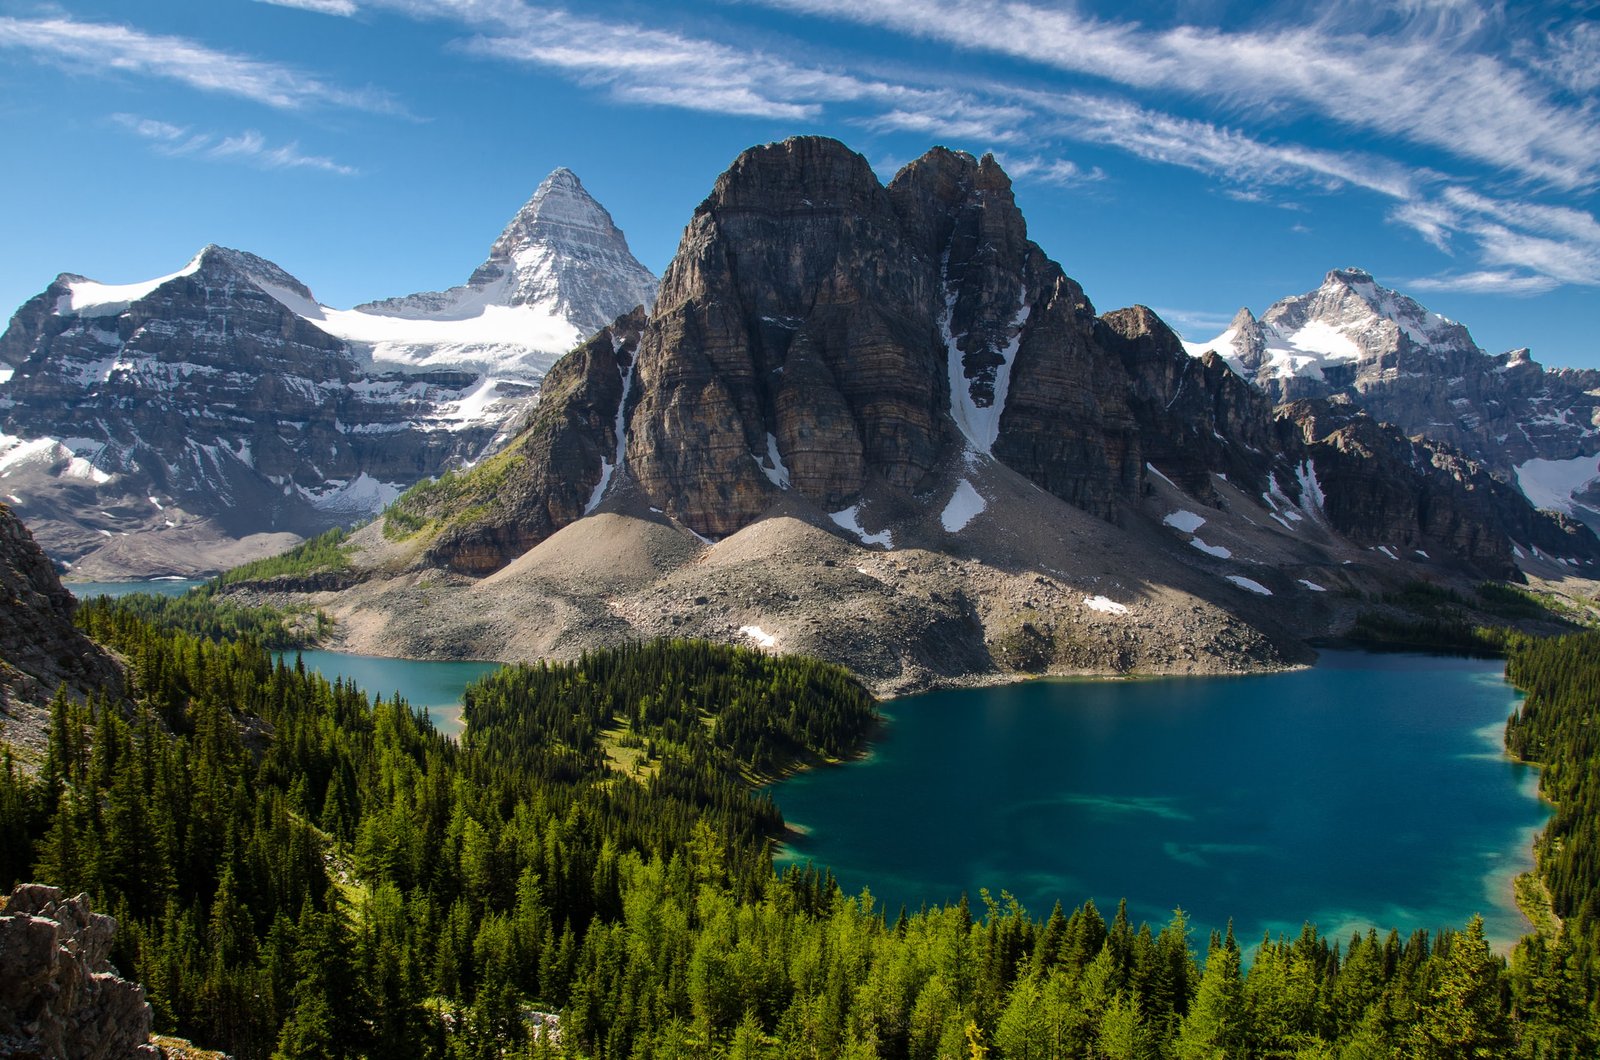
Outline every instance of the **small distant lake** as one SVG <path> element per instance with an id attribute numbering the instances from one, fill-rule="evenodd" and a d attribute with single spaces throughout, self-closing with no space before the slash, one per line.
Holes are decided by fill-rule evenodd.
<path id="1" fill-rule="evenodd" d="M 890 722 L 867 760 L 799 775 L 771 788 L 787 820 L 805 832 L 779 860 L 831 866 L 847 892 L 869 886 L 891 917 L 900 906 L 953 903 L 962 892 L 1007 891 L 1041 917 L 1059 900 L 1068 911 L 1091 896 L 1108 920 L 1124 896 L 1132 917 L 1159 927 L 1180 904 L 1191 919 L 1196 947 L 1231 918 L 1247 952 L 1265 931 L 1296 934 L 1308 918 L 1326 934 L 1346 938 L 1352 930 L 1458 927 L 1478 911 L 1497 944 L 1507 944 L 1527 930 L 1511 896 L 1511 879 L 1531 866 L 1531 839 L 1549 815 L 1535 795 L 1536 772 L 1502 754 L 1502 727 L 1518 698 L 1497 662 L 1421 656 L 1326 652 L 1313 670 L 1255 677 L 1035 682 L 996 688 L 931 693 L 888 703 Z"/>
<path id="2" fill-rule="evenodd" d="M 351 681 L 371 695 L 392 699 L 397 691 L 414 708 L 426 708 L 435 727 L 448 735 L 459 736 L 463 729 L 461 695 L 469 683 L 499 668 L 501 664 L 490 662 L 408 660 L 359 655 L 321 650 L 302 650 L 299 654 L 308 670 L 318 670 L 331 681 L 338 677 Z M 295 653 L 287 652 L 284 657 L 292 663 Z"/>
<path id="3" fill-rule="evenodd" d="M 66 582 L 64 586 L 80 600 L 86 600 L 95 596 L 120 597 L 136 593 L 148 593 L 170 596 L 180 596 L 193 588 L 206 584 L 206 579 L 159 578 L 144 580 L 108 582 Z"/>

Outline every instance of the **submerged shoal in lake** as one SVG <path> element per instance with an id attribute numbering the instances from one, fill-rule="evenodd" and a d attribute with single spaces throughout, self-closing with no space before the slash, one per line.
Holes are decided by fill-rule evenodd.
<path id="1" fill-rule="evenodd" d="M 1034 682 L 1004 687 L 934 693 L 891 702 L 884 735 L 866 760 L 800 775 L 772 788 L 787 821 L 805 830 L 779 860 L 831 865 L 846 890 L 870 889 L 890 909 L 954 902 L 961 892 L 1008 891 L 1041 916 L 1059 899 L 1068 910 L 1092 896 L 1108 919 L 1123 896 L 1133 917 L 1161 925 L 1180 904 L 1196 926 L 1196 946 L 1231 917 L 1241 942 L 1251 947 L 1264 931 L 1298 933 L 1304 919 L 1339 937 L 1363 927 L 1411 929 L 1461 925 L 1474 911 L 1483 913 L 1490 935 L 1503 945 L 1526 930 L 1511 898 L 1511 877 L 1531 866 L 1531 840 L 1548 816 L 1534 792 L 1536 772 L 1503 757 L 1501 726 L 1518 701 L 1499 663 L 1451 658 L 1328 652 L 1312 670 L 1256 677 Z"/>

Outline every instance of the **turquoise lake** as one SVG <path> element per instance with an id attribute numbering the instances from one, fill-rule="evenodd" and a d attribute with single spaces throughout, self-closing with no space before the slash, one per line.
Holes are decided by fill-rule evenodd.
<path id="1" fill-rule="evenodd" d="M 179 596 L 198 586 L 206 584 L 205 580 L 170 578 L 145 580 L 110 582 L 66 582 L 64 586 L 82 601 L 95 596 L 119 597 L 135 593 L 148 593 L 171 596 Z"/>
<path id="2" fill-rule="evenodd" d="M 1038 916 L 1059 900 L 1068 911 L 1091 896 L 1108 919 L 1125 896 L 1131 916 L 1159 928 L 1181 904 L 1203 951 L 1206 933 L 1232 920 L 1247 954 L 1264 931 L 1298 933 L 1305 919 L 1337 938 L 1371 925 L 1381 931 L 1458 926 L 1478 911 L 1496 943 L 1506 945 L 1526 930 L 1511 897 L 1511 878 L 1531 866 L 1531 840 L 1548 815 L 1535 794 L 1536 772 L 1502 755 L 1502 726 L 1518 699 L 1497 662 L 1419 656 L 1326 652 L 1312 670 L 1254 677 L 1034 682 L 997 688 L 930 693 L 887 703 L 889 722 L 867 759 L 796 776 L 770 789 L 790 824 L 805 831 L 780 855 L 780 862 L 828 865 L 852 894 L 867 885 L 892 918 L 898 907 L 953 903 L 962 892 L 1008 891 Z"/>
<path id="3" fill-rule="evenodd" d="M 458 736 L 463 729 L 461 701 L 462 692 L 469 683 L 499 668 L 499 663 L 487 662 L 406 660 L 317 650 L 305 650 L 298 653 L 307 669 L 320 671 L 329 681 L 341 676 L 374 695 L 390 699 L 398 692 L 414 708 L 426 708 L 435 727 L 446 734 Z M 292 664 L 295 654 L 286 652 L 286 659 Z"/>

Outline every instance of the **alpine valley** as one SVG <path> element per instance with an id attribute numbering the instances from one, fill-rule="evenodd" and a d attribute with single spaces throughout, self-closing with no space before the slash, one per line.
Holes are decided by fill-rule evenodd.
<path id="1" fill-rule="evenodd" d="M 516 217 L 465 285 L 336 311 L 259 256 L 205 247 L 171 276 L 116 288 L 66 274 L 28 301 L 0 341 L 0 1055 L 194 1057 L 1592 1057 L 1600 1040 L 1600 801 L 1592 690 L 1600 683 L 1599 543 L 1570 488 L 1557 508 L 1533 504 L 1566 480 L 1538 462 L 1593 460 L 1594 414 L 1586 377 L 1482 353 L 1460 328 L 1351 269 L 1193 349 L 1142 305 L 1105 313 L 1030 239 L 994 158 L 933 148 L 884 185 L 863 156 L 818 136 L 748 149 L 699 205 L 658 288 L 604 211 L 559 169 Z M 772 783 L 812 766 L 862 757 L 876 735 L 895 739 L 874 697 L 1032 674 L 1240 673 L 1313 658 L 1312 640 L 1468 646 L 1507 657 L 1506 676 L 1527 698 L 1511 707 L 1503 750 L 1539 765 L 1552 809 L 1514 891 L 1533 930 L 1496 955 L 1482 917 L 1408 936 L 1340 907 L 1316 873 L 1350 868 L 1344 850 L 1392 830 L 1402 868 L 1434 833 L 1400 823 L 1396 803 L 1429 802 L 1428 822 L 1471 819 L 1433 771 L 1526 769 L 1503 759 L 1498 719 L 1515 694 L 1503 684 L 1467 711 L 1449 693 L 1499 675 L 1473 662 L 1449 685 L 1420 670 L 1400 698 L 1342 709 L 1384 682 L 1329 683 L 1345 690 L 1299 714 L 1338 717 L 1349 744 L 1273 724 L 1296 710 L 1193 711 L 1178 692 L 1154 757 L 1148 728 L 1104 742 L 1112 712 L 1074 711 L 1081 728 L 1014 708 L 946 729 L 943 805 L 1008 807 L 978 832 L 988 865 L 962 893 L 886 916 L 892 874 L 852 895 L 831 869 L 778 870 L 787 825 Z M 1206 945 L 1181 907 L 1155 925 L 1087 898 L 1093 863 L 1117 856 L 1053 822 L 1052 807 L 1090 807 L 1126 845 L 1199 870 L 1273 845 L 1280 817 L 1306 841 L 1309 908 L 1246 954 L 1230 921 Z M 464 689 L 457 737 L 388 688 L 372 697 L 277 648 L 527 663 L 493 668 Z M 182 596 L 134 594 L 79 603 L 58 575 L 213 569 L 316 533 Z M 916 814 L 947 844 L 959 814 L 900 786 L 845 811 L 889 830 Z M 1143 789 L 1100 790 L 1080 765 L 1194 767 L 1193 803 Z M 1047 879 L 1031 859 L 1021 869 L 1049 915 L 1004 890 L 1005 850 L 1049 843 L 1074 865 Z M 1474 898 L 1523 864 L 1493 847 L 1443 859 Z M 1193 822 L 1189 809 L 1227 808 L 1217 833 L 1173 840 L 1123 824 Z M 1375 819 L 1352 837 L 1333 788 L 1358 788 Z M 1413 903 L 1398 876 L 1374 890 L 1380 917 Z M 1241 753 L 1237 762 L 1186 738 L 1184 724 Z M 1052 774 L 1037 795 L 993 772 Z M 1208 873 L 1232 902 L 1240 860 Z M 1123 683 L 1153 700 L 1192 682 Z M 1391 797 L 1364 782 L 1379 773 L 1411 781 Z"/>
<path id="2" fill-rule="evenodd" d="M 337 618 L 344 649 L 378 654 L 509 659 L 573 657 L 593 647 L 670 634 L 751 643 L 844 663 L 880 692 L 1044 672 L 1188 672 L 1281 666 L 1308 658 L 1307 638 L 1345 633 L 1363 602 L 1419 579 L 1451 584 L 1529 576 L 1578 581 L 1592 577 L 1600 548 L 1590 529 L 1562 514 L 1536 510 L 1512 478 L 1464 449 L 1390 424 L 1332 381 L 1283 389 L 1222 341 L 1195 357 L 1152 311 L 1138 306 L 1098 315 L 1084 291 L 1032 242 L 997 162 L 936 147 L 883 185 L 863 158 L 832 139 L 798 138 L 745 151 L 694 213 L 653 305 L 616 318 L 552 367 L 518 433 L 486 460 L 413 489 L 342 546 L 336 579 L 287 576 L 234 589 L 252 599 L 311 602 Z M 1374 363 L 1421 357 L 1377 348 L 1433 334 L 1459 352 L 1447 370 L 1404 376 L 1416 389 L 1523 363 L 1479 355 L 1460 330 L 1348 273 L 1338 273 L 1340 322 L 1361 332 Z M 1528 397 L 1530 437 L 1554 399 Z"/>
<path id="3" fill-rule="evenodd" d="M 337 310 L 319 304 L 305 285 L 276 265 L 246 252 L 208 245 L 178 272 L 139 284 L 109 285 L 64 273 L 16 312 L 0 342 L 0 493 L 23 516 L 53 557 L 81 579 L 210 573 L 283 550 L 304 537 L 374 516 L 406 487 L 492 452 L 556 358 L 608 320 L 652 299 L 656 279 L 632 257 L 622 233 L 571 172 L 560 168 L 537 188 L 463 286 Z"/>

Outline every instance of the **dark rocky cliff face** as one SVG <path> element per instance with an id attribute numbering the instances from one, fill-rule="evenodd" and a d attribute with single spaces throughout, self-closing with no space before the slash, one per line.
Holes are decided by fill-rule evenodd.
<path id="1" fill-rule="evenodd" d="M 1406 437 L 1398 427 L 1377 420 L 1347 398 L 1328 401 L 1301 400 L 1277 408 L 1281 447 L 1292 452 L 1301 443 L 1324 497 L 1322 506 L 1334 528 L 1353 542 L 1370 547 L 1388 546 L 1392 550 L 1419 550 L 1431 557 L 1458 557 L 1478 571 L 1498 577 L 1516 578 L 1513 547 L 1519 543 L 1558 557 L 1593 560 L 1600 557 L 1593 534 L 1570 518 L 1533 509 L 1519 491 L 1492 475 L 1487 467 L 1445 444 Z"/>
<path id="2" fill-rule="evenodd" d="M 518 443 L 525 458 L 496 489 L 491 518 L 446 532 L 427 553 L 430 562 L 471 573 L 490 572 L 578 517 L 611 485 L 627 479 L 655 506 L 708 538 L 729 535 L 759 519 L 785 491 L 828 513 L 850 506 L 871 483 L 913 498 L 950 460 L 994 458 L 1068 503 L 1111 521 L 1142 495 L 1152 464 L 1202 501 L 1213 495 L 1213 474 L 1260 494 L 1277 485 L 1299 496 L 1297 466 L 1316 466 L 1335 527 L 1359 541 L 1414 541 L 1488 572 L 1509 569 L 1508 533 L 1547 532 L 1470 468 L 1356 416 L 1326 428 L 1327 412 L 1275 421 L 1269 400 L 1214 357 L 1195 360 L 1153 312 L 1138 306 L 1099 317 L 1080 287 L 1030 241 L 1006 177 L 994 161 L 935 148 L 882 186 L 865 160 L 831 139 L 799 138 L 746 151 L 720 179 L 690 221 L 649 322 L 618 324 L 619 334 L 588 344 L 552 371 L 533 429 Z M 1593 536 L 1575 535 L 1566 554 L 1594 554 Z"/>
<path id="3" fill-rule="evenodd" d="M 25 756 L 42 751 L 44 710 L 57 689 L 63 687 L 76 699 L 98 691 L 116 694 L 122 683 L 120 670 L 111 657 L 77 630 L 72 621 L 77 601 L 62 585 L 51 564 L 28 530 L 6 505 L 0 503 L 0 740 L 21 747 Z"/>
<path id="4" fill-rule="evenodd" d="M 446 526 L 426 552 L 427 561 L 470 575 L 486 575 L 584 514 L 598 501 L 602 479 L 612 475 L 621 449 L 616 430 L 626 417 L 624 398 L 632 393 L 635 356 L 646 317 L 640 309 L 602 330 L 555 365 L 542 384 L 540 401 L 531 412 L 529 422 L 509 449 L 495 457 L 509 468 L 489 497 L 444 498 L 439 504 L 418 505 L 417 517 L 442 521 Z M 472 504 L 481 509 L 468 520 L 458 518 Z"/>

